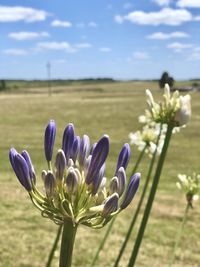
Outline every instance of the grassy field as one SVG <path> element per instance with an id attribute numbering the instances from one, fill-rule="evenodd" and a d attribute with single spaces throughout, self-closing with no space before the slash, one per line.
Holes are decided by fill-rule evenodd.
<path id="1" fill-rule="evenodd" d="M 24 149 L 28 150 L 32 158 L 37 175 L 38 184 L 42 189 L 42 182 L 40 176 L 41 171 L 46 168 L 43 149 L 43 138 L 44 130 L 49 119 L 54 118 L 57 123 L 57 133 L 55 149 L 60 148 L 62 135 L 65 125 L 69 122 L 74 122 L 77 134 L 82 135 L 86 133 L 91 137 L 91 141 L 95 142 L 105 133 L 110 136 L 111 146 L 107 166 L 106 177 L 113 177 L 116 161 L 120 149 L 124 143 L 129 141 L 128 136 L 129 132 L 138 130 L 137 117 L 143 113 L 146 106 L 145 101 L 145 89 L 151 89 L 158 98 L 162 95 L 156 83 L 142 82 L 121 82 L 117 83 L 77 85 L 53 88 L 50 98 L 45 88 L 35 88 L 16 94 L 12 93 L 0 94 L 0 228 L 0 267 L 44 267 L 53 241 L 58 227 L 50 221 L 41 217 L 40 213 L 32 205 L 27 194 L 17 180 L 10 166 L 8 159 L 8 149 L 13 146 L 20 151 Z M 193 114 L 192 119 L 188 126 L 179 133 L 173 136 L 165 164 L 153 209 L 145 234 L 136 266 L 153 267 L 167 266 L 169 256 L 177 229 L 180 223 L 185 206 L 185 200 L 183 194 L 179 192 L 175 185 L 178 173 L 190 174 L 194 171 L 200 172 L 199 158 L 200 154 L 200 93 L 192 93 L 192 104 Z M 200 206 L 197 202 L 195 206 L 190 212 L 180 247 L 178 248 L 175 267 L 200 267 L 200 229 L 199 225 L 200 217 Z M 142 190 L 143 180 L 140 189 L 132 205 L 118 216 L 111 235 L 97 263 L 96 267 L 111 267 L 117 254 Z M 88 266 L 106 229 L 96 230 L 80 226 L 78 230 L 74 253 L 73 267 L 84 267 Z M 138 224 L 137 224 L 120 266 L 125 267 L 127 263 L 136 235 Z M 132 146 L 132 155 L 128 170 L 129 174 L 138 155 L 137 148 Z M 150 160 L 146 157 L 139 169 L 144 178 Z M 58 259 L 59 253 L 57 250 L 53 266 L 58 266 Z"/>

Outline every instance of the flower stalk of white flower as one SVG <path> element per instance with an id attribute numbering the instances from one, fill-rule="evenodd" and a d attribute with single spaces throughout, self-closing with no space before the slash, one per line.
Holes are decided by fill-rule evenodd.
<path id="1" fill-rule="evenodd" d="M 166 83 L 164 91 L 163 100 L 160 104 L 155 101 L 152 94 L 149 89 L 146 92 L 148 108 L 146 111 L 146 115 L 148 118 L 148 122 L 158 123 L 167 125 L 167 131 L 165 136 L 164 143 L 157 166 L 146 206 L 135 244 L 132 251 L 132 254 L 129 261 L 128 267 L 134 266 L 139 250 L 143 237 L 148 220 L 151 210 L 157 189 L 163 166 L 167 152 L 173 130 L 176 127 L 180 127 L 190 119 L 191 114 L 190 97 L 184 97 L 184 99 L 180 96 L 178 91 L 174 92 L 171 96 L 169 87 Z"/>
<path id="2" fill-rule="evenodd" d="M 193 208 L 193 201 L 197 200 L 199 199 L 200 189 L 200 175 L 195 173 L 193 173 L 192 176 L 188 176 L 184 174 L 178 174 L 178 178 L 179 180 L 176 184 L 178 188 L 178 189 L 182 190 L 185 194 L 187 203 L 182 220 L 181 224 L 178 230 L 174 245 L 170 258 L 169 263 L 169 267 L 172 267 L 173 264 L 175 259 L 175 254 L 178 246 L 180 242 L 182 233 L 185 225 L 188 214 L 189 209 Z"/>
<path id="3" fill-rule="evenodd" d="M 155 162 L 159 143 L 162 135 L 163 129 L 164 128 L 165 130 L 165 126 L 164 125 L 160 125 L 159 130 L 155 144 L 155 150 L 152 155 L 151 161 L 150 162 L 149 167 L 145 181 L 141 195 L 135 212 L 132 219 L 126 235 L 121 247 L 118 255 L 116 259 L 115 263 L 113 267 L 118 267 L 122 256 L 129 240 L 131 236 L 134 226 L 136 222 L 142 206 L 147 190 L 152 173 Z"/>
<path id="4" fill-rule="evenodd" d="M 171 137 L 173 128 L 173 124 L 169 124 L 167 130 L 161 154 L 158 161 L 155 173 L 153 180 L 152 185 L 147 202 L 143 216 L 138 233 L 136 239 L 132 252 L 131 256 L 129 260 L 128 267 L 131 267 L 135 265 L 135 263 L 139 250 L 143 237 L 148 220 L 151 210 L 155 196 L 162 170 L 166 156 Z"/>

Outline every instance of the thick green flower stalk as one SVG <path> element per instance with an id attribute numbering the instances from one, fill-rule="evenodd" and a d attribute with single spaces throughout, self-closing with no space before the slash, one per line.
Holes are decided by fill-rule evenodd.
<path id="1" fill-rule="evenodd" d="M 135 211 L 130 224 L 119 252 L 115 262 L 114 267 L 116 267 L 118 266 L 122 256 L 130 238 L 135 224 L 137 220 L 139 214 L 141 210 L 142 205 L 144 201 L 147 190 L 150 180 L 154 166 L 156 160 L 157 150 L 159 146 L 161 135 L 163 135 L 162 125 L 160 125 L 159 128 L 159 132 L 157 137 L 157 141 L 155 143 L 155 150 L 151 158 L 151 161 L 150 161 L 148 170 L 146 178 L 144 184 L 137 207 Z"/>
<path id="2" fill-rule="evenodd" d="M 177 187 L 184 192 L 186 199 L 186 204 L 187 202 L 185 209 L 181 224 L 178 230 L 174 244 L 172 252 L 170 258 L 169 263 L 169 267 L 172 267 L 174 263 L 176 251 L 177 247 L 178 248 L 186 221 L 187 219 L 189 209 L 193 208 L 193 201 L 197 201 L 199 199 L 200 191 L 200 174 L 193 173 L 192 176 L 188 176 L 184 174 L 179 174 L 178 177 L 179 181 L 177 183 Z"/>
<path id="3" fill-rule="evenodd" d="M 109 152 L 109 138 L 105 135 L 96 143 L 90 149 L 90 141 L 88 136 L 85 134 L 81 140 L 79 136 L 76 136 L 73 124 L 68 124 L 64 131 L 62 143 L 62 149 L 59 149 L 56 155 L 54 166 L 52 166 L 52 157 L 56 131 L 56 127 L 55 123 L 52 119 L 47 126 L 45 133 L 44 143 L 45 155 L 48 165 L 48 170 L 42 170 L 42 178 L 44 181 L 45 194 L 39 191 L 36 185 L 36 175 L 28 152 L 24 151 L 20 154 L 12 147 L 9 154 L 11 164 L 19 180 L 28 192 L 33 203 L 41 212 L 42 216 L 50 219 L 59 225 L 63 225 L 63 231 L 61 244 L 60 261 L 60 267 L 71 267 L 73 247 L 77 228 L 79 224 L 94 228 L 100 228 L 104 226 L 117 214 L 127 207 L 132 200 L 139 186 L 140 174 L 136 173 L 131 177 L 126 188 L 126 175 L 125 170 L 128 164 L 130 156 L 130 148 L 128 144 L 125 144 L 120 151 L 115 172 L 113 178 L 111 179 L 108 187 L 106 187 L 105 168 L 105 162 Z"/>
<path id="4" fill-rule="evenodd" d="M 186 124 L 189 120 L 191 116 L 191 99 L 189 95 L 184 96 L 180 96 L 178 90 L 171 95 L 169 86 L 166 83 L 164 90 L 163 101 L 158 103 L 154 101 L 152 93 L 148 90 L 146 91 L 148 108 L 146 115 L 149 120 L 154 122 L 163 124 L 167 124 L 167 130 L 162 150 L 158 162 L 153 180 L 152 185 L 147 202 L 142 220 L 133 249 L 129 262 L 128 267 L 132 267 L 135 264 L 139 250 L 143 237 L 148 220 L 151 210 L 157 189 L 162 170 L 165 160 L 167 152 L 171 137 L 174 127 L 180 127 Z"/>

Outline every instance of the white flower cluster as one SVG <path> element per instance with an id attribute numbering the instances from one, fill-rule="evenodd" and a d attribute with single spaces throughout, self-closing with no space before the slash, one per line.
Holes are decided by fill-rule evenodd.
<path id="1" fill-rule="evenodd" d="M 167 128 L 167 125 L 162 125 L 162 130 L 161 128 L 161 124 L 150 121 L 149 120 L 147 116 L 143 115 L 142 115 L 138 117 L 138 121 L 143 124 L 143 126 L 141 131 L 137 131 L 129 134 L 130 142 L 130 144 L 133 144 L 137 146 L 139 151 L 143 151 L 145 148 L 145 153 L 146 153 L 151 157 L 157 149 L 157 151 L 158 156 L 161 152 L 163 147 L 166 132 Z M 160 133 L 160 137 L 158 144 L 157 146 L 157 140 Z M 161 131 L 161 135 L 160 132 L 160 130 Z"/>
<path id="2" fill-rule="evenodd" d="M 191 99 L 189 95 L 184 96 L 180 96 L 178 91 L 177 91 L 170 95 L 170 89 L 167 83 L 164 89 L 163 102 L 159 103 L 155 102 L 152 94 L 148 89 L 146 92 L 147 98 L 147 102 L 149 109 L 145 111 L 145 115 L 139 116 L 138 121 L 143 124 L 142 130 L 134 132 L 129 134 L 130 144 L 133 144 L 137 146 L 139 151 L 143 151 L 145 148 L 145 152 L 151 157 L 157 149 L 157 154 L 160 155 L 164 144 L 164 141 L 167 130 L 169 124 L 173 125 L 173 129 L 172 133 L 176 133 L 180 131 L 180 127 L 185 127 L 185 125 L 191 117 Z M 157 144 L 157 140 L 160 133 L 160 138 Z"/>
<path id="3" fill-rule="evenodd" d="M 200 174 L 193 173 L 191 176 L 189 176 L 185 174 L 178 174 L 178 180 L 179 180 L 176 184 L 178 188 L 178 189 L 183 190 L 186 195 L 186 198 L 189 203 L 192 204 L 193 199 L 195 201 L 199 199 L 200 193 Z"/>
<path id="4" fill-rule="evenodd" d="M 158 123 L 169 124 L 173 125 L 174 127 L 176 126 L 180 126 L 178 127 L 185 125 L 190 120 L 191 116 L 191 99 L 190 95 L 180 96 L 179 92 L 177 91 L 176 91 L 172 94 L 170 93 L 170 89 L 168 85 L 169 84 L 166 84 L 164 90 L 163 101 L 159 103 L 155 102 L 152 94 L 150 90 L 146 90 L 147 102 L 149 108 L 147 112 L 147 114 L 151 120 L 152 120 Z"/>

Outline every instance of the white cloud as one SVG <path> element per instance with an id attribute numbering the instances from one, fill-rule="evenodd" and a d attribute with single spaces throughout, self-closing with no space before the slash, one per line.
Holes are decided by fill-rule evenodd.
<path id="1" fill-rule="evenodd" d="M 8 34 L 8 37 L 19 41 L 26 40 L 31 40 L 36 39 L 42 37 L 48 37 L 50 36 L 48 32 L 13 32 Z"/>
<path id="2" fill-rule="evenodd" d="M 88 26 L 91 27 L 96 28 L 98 26 L 97 23 L 96 23 L 92 21 L 88 23 Z"/>
<path id="3" fill-rule="evenodd" d="M 54 41 L 50 42 L 43 42 L 37 43 L 36 51 L 47 50 L 60 50 L 64 51 L 68 53 L 74 53 L 81 49 L 87 48 L 91 48 L 92 46 L 91 44 L 87 43 L 81 43 L 75 44 L 73 45 L 67 42 L 58 42 Z"/>
<path id="4" fill-rule="evenodd" d="M 76 27 L 79 28 L 84 29 L 82 28 L 89 27 L 94 28 L 98 27 L 98 24 L 96 23 L 97 22 L 91 21 L 88 23 L 81 22 L 76 24 Z"/>
<path id="5" fill-rule="evenodd" d="M 89 43 L 77 43 L 79 44 L 75 44 L 75 47 L 79 49 L 84 48 L 90 48 L 93 46 Z"/>
<path id="6" fill-rule="evenodd" d="M 143 60 L 149 59 L 149 55 L 145 52 L 138 51 L 133 53 L 133 57 L 134 59 Z"/>
<path id="7" fill-rule="evenodd" d="M 151 12 L 135 11 L 128 14 L 124 16 L 120 16 L 120 15 L 115 16 L 115 21 L 118 23 L 122 23 L 126 20 L 131 22 L 134 23 L 142 25 L 152 25 L 156 26 L 161 24 L 175 26 L 180 25 L 185 22 L 187 22 L 193 20 L 193 16 L 192 15 L 188 10 L 184 9 L 178 9 L 164 8 L 159 11 L 155 12 Z"/>
<path id="8" fill-rule="evenodd" d="M 119 15 L 116 15 L 114 18 L 117 23 L 122 24 L 124 21 L 124 17 Z"/>
<path id="9" fill-rule="evenodd" d="M 123 8 L 126 9 L 130 9 L 132 7 L 132 3 L 128 2 L 126 2 L 125 4 L 124 2 Z"/>
<path id="10" fill-rule="evenodd" d="M 17 56 L 23 56 L 28 54 L 28 51 L 23 49 L 5 49 L 7 50 L 3 50 L 3 53 L 8 55 Z"/>
<path id="11" fill-rule="evenodd" d="M 153 2 L 154 2 L 160 6 L 168 6 L 170 4 L 171 0 L 153 0 Z"/>
<path id="12" fill-rule="evenodd" d="M 168 43 L 167 48 L 174 50 L 174 52 L 182 52 L 182 50 L 190 48 L 194 45 L 190 44 L 187 44 L 176 42 L 170 44 L 169 45 Z"/>
<path id="13" fill-rule="evenodd" d="M 53 42 L 41 42 L 37 44 L 37 48 L 41 50 L 63 50 L 69 53 L 72 53 L 78 51 L 67 42 L 57 42 L 51 41 Z"/>
<path id="14" fill-rule="evenodd" d="M 148 39 L 164 40 L 170 39 L 181 38 L 187 38 L 190 36 L 187 33 L 183 32 L 176 32 L 166 33 L 160 32 L 156 32 L 152 34 L 147 36 Z"/>
<path id="15" fill-rule="evenodd" d="M 56 27 L 63 27 L 68 28 L 72 26 L 72 23 L 68 21 L 55 20 L 51 22 L 51 26 Z"/>
<path id="16" fill-rule="evenodd" d="M 200 8 L 200 0 L 180 0 L 177 2 L 177 6 L 183 8 L 183 7 L 194 8 Z"/>
<path id="17" fill-rule="evenodd" d="M 101 52 L 111 52 L 113 50 L 111 48 L 107 47 L 102 47 L 98 50 Z"/>
<path id="18" fill-rule="evenodd" d="M 27 22 L 44 21 L 49 14 L 45 11 L 26 7 L 16 6 L 0 6 L 0 22 L 10 22 L 23 21 Z"/>

